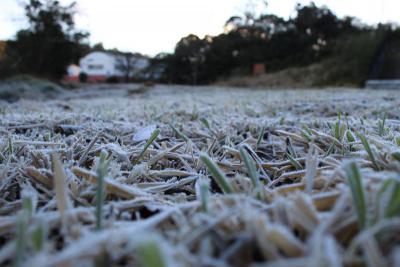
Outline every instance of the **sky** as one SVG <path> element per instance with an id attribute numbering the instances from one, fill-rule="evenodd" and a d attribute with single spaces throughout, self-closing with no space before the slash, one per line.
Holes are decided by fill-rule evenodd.
<path id="1" fill-rule="evenodd" d="M 247 10 L 254 10 L 256 13 L 266 9 L 261 0 L 110 0 L 77 0 L 78 6 L 78 14 L 76 18 L 77 27 L 89 31 L 91 35 L 89 40 L 92 44 L 102 42 L 106 48 L 117 48 L 123 51 L 138 52 L 152 56 L 160 52 L 172 52 L 177 42 L 183 37 L 191 33 L 203 38 L 205 34 L 216 35 L 223 31 L 223 25 L 230 16 L 243 14 Z M 314 0 L 318 6 L 327 5 L 333 12 L 339 16 L 351 15 L 360 18 L 363 23 L 374 24 L 381 22 L 393 22 L 400 23 L 400 0 Z M 26 26 L 21 3 L 27 0 L 0 0 L 0 40 L 12 38 L 19 29 Z M 267 12 L 287 18 L 294 15 L 295 3 L 308 4 L 310 0 L 268 0 Z M 72 0 L 59 0 L 64 4 L 72 3 Z"/>

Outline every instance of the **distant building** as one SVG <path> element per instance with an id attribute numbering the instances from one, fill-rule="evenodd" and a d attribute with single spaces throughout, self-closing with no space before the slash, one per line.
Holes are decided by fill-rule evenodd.
<path id="1" fill-rule="evenodd" d="M 140 73 L 149 66 L 149 59 L 139 54 L 126 53 L 103 51 L 95 51 L 88 54 L 80 60 L 79 67 L 75 65 L 71 65 L 68 67 L 66 81 L 79 81 L 79 76 L 84 76 L 87 82 L 105 82 L 110 79 L 113 79 L 119 81 L 124 81 L 139 77 Z"/>
<path id="2" fill-rule="evenodd" d="M 266 73 L 266 71 L 265 64 L 263 63 L 257 63 L 253 65 L 253 75 L 254 75 L 258 76 Z"/>
<path id="3" fill-rule="evenodd" d="M 7 43 L 6 41 L 1 41 L 0 39 L 0 60 L 4 57 L 6 49 Z"/>
<path id="4" fill-rule="evenodd" d="M 70 82 L 79 82 L 80 67 L 78 65 L 72 64 L 73 65 L 69 65 L 67 69 L 67 74 L 64 80 Z"/>

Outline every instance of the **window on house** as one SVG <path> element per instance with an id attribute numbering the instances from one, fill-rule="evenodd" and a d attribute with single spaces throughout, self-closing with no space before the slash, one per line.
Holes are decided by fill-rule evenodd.
<path id="1" fill-rule="evenodd" d="M 103 65 L 97 65 L 92 64 L 88 65 L 88 68 L 91 70 L 102 70 L 103 69 Z"/>

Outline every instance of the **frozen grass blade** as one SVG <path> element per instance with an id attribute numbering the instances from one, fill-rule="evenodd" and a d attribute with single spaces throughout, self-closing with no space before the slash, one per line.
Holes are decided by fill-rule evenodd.
<path id="1" fill-rule="evenodd" d="M 318 154 L 317 149 L 316 149 L 314 144 L 311 144 L 305 160 L 305 167 L 306 172 L 305 175 L 305 179 L 304 177 L 306 187 L 305 188 L 307 193 L 311 195 L 313 187 L 313 182 L 317 173 L 318 163 L 319 165 Z"/>
<path id="2" fill-rule="evenodd" d="M 354 140 L 356 140 L 354 135 L 351 130 L 347 130 L 346 133 L 346 135 L 347 141 L 352 143 L 356 141 Z"/>
<path id="3" fill-rule="evenodd" d="M 204 117 L 202 117 L 201 119 L 200 117 L 200 122 L 206 127 L 211 134 L 215 136 L 217 135 L 215 131 L 212 129 L 211 125 L 208 120 Z"/>
<path id="4" fill-rule="evenodd" d="M 336 139 L 340 141 L 340 120 L 339 120 L 335 123 L 334 132 L 334 136 Z"/>
<path id="5" fill-rule="evenodd" d="M 256 145 L 256 147 L 257 149 L 263 139 L 265 131 L 265 126 L 263 126 L 259 133 Z"/>
<path id="6" fill-rule="evenodd" d="M 34 209 L 32 199 L 28 196 L 23 196 L 22 203 L 22 209 L 25 210 L 29 217 L 31 217 L 33 215 Z"/>
<path id="7" fill-rule="evenodd" d="M 303 168 L 301 164 L 294 158 L 288 153 L 286 152 L 285 154 L 288 159 L 295 168 L 297 170 L 302 170 Z"/>
<path id="8" fill-rule="evenodd" d="M 171 124 L 169 124 L 169 125 L 175 133 L 177 135 L 181 138 L 185 140 L 187 142 L 191 141 L 190 140 L 190 138 L 186 136 L 186 135 L 176 128 Z"/>
<path id="9" fill-rule="evenodd" d="M 302 124 L 302 129 L 310 136 L 312 136 L 312 132 L 310 128 L 309 128 L 307 124 L 303 123 Z"/>
<path id="10" fill-rule="evenodd" d="M 46 233 L 44 222 L 41 220 L 39 220 L 36 225 L 31 234 L 32 245 L 35 252 L 39 252 L 43 249 L 45 241 Z"/>
<path id="11" fill-rule="evenodd" d="M 349 129 L 345 131 L 346 138 L 348 143 L 354 143 L 356 140 L 355 136 L 351 130 Z M 348 148 L 350 151 L 354 148 L 352 148 L 352 144 L 348 144 Z"/>
<path id="12" fill-rule="evenodd" d="M 70 209 L 71 205 L 70 198 L 69 200 L 68 194 L 67 177 L 65 171 L 57 154 L 53 153 L 52 156 L 52 161 L 54 176 L 54 182 L 55 194 L 57 202 L 57 207 L 60 213 L 63 220 L 65 220 L 66 212 Z"/>
<path id="13" fill-rule="evenodd" d="M 340 142 L 342 142 L 346 129 L 347 128 L 346 125 L 341 123 L 341 112 L 339 112 L 338 115 L 338 119 L 334 126 L 333 131 L 333 136 Z"/>
<path id="14" fill-rule="evenodd" d="M 254 188 L 259 188 L 260 184 L 259 177 L 259 175 L 257 171 L 256 166 L 254 163 L 254 162 L 244 147 L 240 147 L 239 149 L 241 157 L 247 169 Z"/>
<path id="15" fill-rule="evenodd" d="M 380 136 L 384 136 L 387 131 L 386 127 L 385 126 L 387 117 L 387 113 L 386 111 L 382 119 L 378 121 L 378 125 L 377 127 L 378 131 L 378 135 Z"/>
<path id="16" fill-rule="evenodd" d="M 240 147 L 239 149 L 241 157 L 248 171 L 254 189 L 259 199 L 263 199 L 263 189 L 258 172 L 257 171 L 256 166 L 253 160 L 244 147 Z"/>
<path id="17" fill-rule="evenodd" d="M 392 152 L 392 157 L 396 160 L 400 162 L 400 152 L 394 152 L 393 154 Z"/>
<path id="18" fill-rule="evenodd" d="M 14 153 L 12 138 L 8 138 L 8 150 L 10 155 L 13 155 Z"/>
<path id="19" fill-rule="evenodd" d="M 335 142 L 337 141 L 333 141 L 326 152 L 324 156 L 327 157 L 332 154 L 334 153 L 335 149 Z"/>
<path id="20" fill-rule="evenodd" d="M 105 194 L 105 180 L 107 175 L 108 169 L 109 161 L 107 161 L 107 156 L 108 158 L 107 152 L 103 151 L 102 151 L 100 155 L 98 166 L 96 170 L 97 178 L 98 178 L 97 182 L 96 199 L 96 228 L 97 230 L 101 230 L 103 226 L 103 210 Z"/>
<path id="21" fill-rule="evenodd" d="M 215 181 L 218 185 L 222 191 L 222 192 L 226 194 L 233 193 L 234 191 L 232 186 L 223 172 L 218 166 L 207 154 L 203 153 L 199 156 L 202 161 L 206 166 L 210 172 Z"/>
<path id="22" fill-rule="evenodd" d="M 156 129 L 151 135 L 141 152 L 137 158 L 135 162 L 139 162 L 141 158 L 142 158 L 146 151 L 149 147 L 157 138 L 160 133 L 160 129 Z"/>
<path id="23" fill-rule="evenodd" d="M 344 167 L 352 194 L 353 203 L 357 213 L 359 225 L 361 229 L 367 227 L 367 210 L 365 196 L 365 192 L 363 187 L 362 180 L 359 168 L 355 162 L 350 162 Z"/>
<path id="24" fill-rule="evenodd" d="M 20 210 L 22 211 L 18 214 L 16 222 L 15 239 L 16 240 L 15 247 L 14 266 L 17 267 L 22 266 L 23 263 L 26 256 L 26 253 L 28 241 L 28 216 L 27 211 L 23 210 Z"/>
<path id="25" fill-rule="evenodd" d="M 398 147 L 400 147 L 400 136 L 396 136 L 395 138 L 395 142 Z"/>
<path id="26" fill-rule="evenodd" d="M 26 256 L 29 240 L 28 233 L 28 229 L 29 225 L 28 224 L 33 212 L 33 206 L 32 199 L 28 196 L 24 195 L 22 203 L 22 210 L 18 214 L 16 220 L 15 238 L 16 242 L 15 245 L 15 249 L 14 266 L 18 267 L 22 265 Z"/>
<path id="27" fill-rule="evenodd" d="M 391 178 L 384 182 L 381 187 L 377 194 L 376 200 L 375 211 L 375 223 L 379 222 L 379 220 L 386 218 L 391 218 L 400 215 L 400 183 L 397 179 Z"/>
<path id="28" fill-rule="evenodd" d="M 375 170 L 380 170 L 380 168 L 376 160 L 373 152 L 370 146 L 368 141 L 365 136 L 366 135 L 360 134 L 358 136 L 362 143 L 372 163 Z"/>
<path id="29" fill-rule="evenodd" d="M 295 158 L 296 156 L 297 158 L 297 155 L 295 149 L 293 147 L 292 143 L 291 138 L 288 137 L 286 140 L 286 154 L 290 154 L 291 156 Z"/>
<path id="30" fill-rule="evenodd" d="M 303 136 L 307 141 L 311 142 L 312 140 L 312 133 L 308 126 L 306 124 L 302 124 L 302 129 L 300 129 L 300 133 L 302 137 Z"/>
<path id="31" fill-rule="evenodd" d="M 203 117 L 204 118 L 200 118 L 200 121 L 207 129 L 211 131 L 211 127 L 207 119 Z"/>
<path id="32" fill-rule="evenodd" d="M 102 131 L 96 134 L 96 135 L 90 142 L 87 147 L 86 147 L 84 152 L 80 158 L 78 164 L 80 166 L 84 163 L 86 159 L 88 154 L 95 144 L 100 137 L 102 133 Z"/>
<path id="33" fill-rule="evenodd" d="M 210 195 L 209 188 L 209 182 L 207 178 L 201 177 L 197 180 L 195 190 L 196 188 L 196 194 L 197 198 L 200 202 L 202 207 L 203 212 L 208 212 L 209 210 L 209 199 Z"/>

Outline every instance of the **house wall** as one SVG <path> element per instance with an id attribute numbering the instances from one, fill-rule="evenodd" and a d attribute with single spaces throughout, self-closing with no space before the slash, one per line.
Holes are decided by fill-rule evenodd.
<path id="1" fill-rule="evenodd" d="M 78 77 L 80 73 L 80 71 L 81 71 L 79 66 L 72 64 L 67 67 L 67 75 L 70 76 L 74 76 Z"/>
<path id="2" fill-rule="evenodd" d="M 124 55 L 120 54 L 98 51 L 88 54 L 80 60 L 80 73 L 84 73 L 88 75 L 87 82 L 105 82 L 108 78 L 112 77 L 116 77 L 120 79 L 124 79 L 126 74 L 121 64 L 126 64 L 126 59 Z M 131 71 L 128 77 L 133 77 L 149 65 L 149 60 L 146 58 L 138 58 L 132 57 L 130 62 L 131 66 Z"/>
<path id="3" fill-rule="evenodd" d="M 80 64 L 81 72 L 85 73 L 89 76 L 98 77 L 105 77 L 105 78 L 113 76 L 119 75 L 115 68 L 115 58 L 111 55 L 107 53 L 103 52 L 92 52 L 84 57 L 80 60 Z"/>

